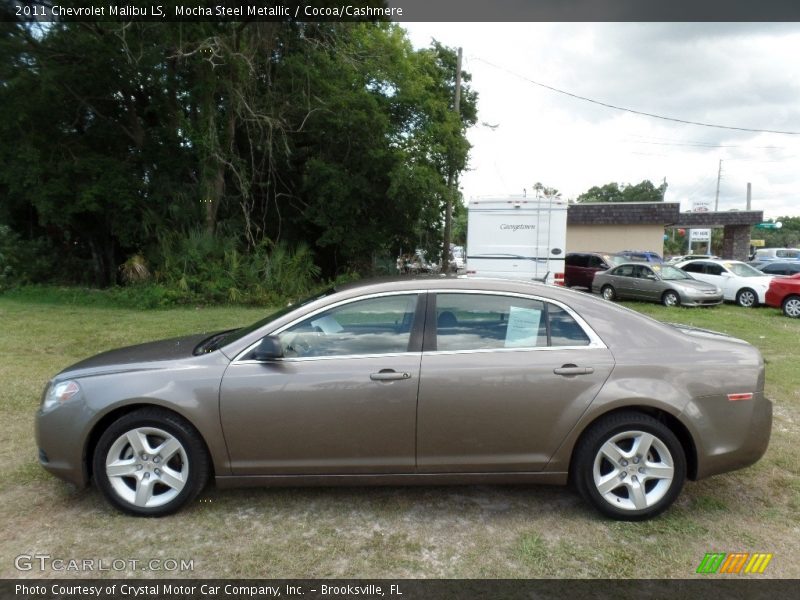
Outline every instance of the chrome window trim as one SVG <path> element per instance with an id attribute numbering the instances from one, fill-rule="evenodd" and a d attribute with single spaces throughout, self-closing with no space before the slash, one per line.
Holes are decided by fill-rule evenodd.
<path id="1" fill-rule="evenodd" d="M 491 290 L 480 290 L 449 288 L 432 288 L 374 293 L 342 300 L 330 305 L 312 311 L 265 335 L 278 335 L 287 329 L 322 312 L 358 301 L 382 297 L 402 295 L 441 294 L 473 294 L 512 297 L 550 303 L 564 310 L 575 320 L 590 340 L 590 344 L 577 346 L 550 346 L 507 348 L 494 348 L 413 352 L 395 352 L 383 354 L 357 354 L 315 357 L 286 357 L 268 361 L 246 360 L 241 358 L 253 350 L 260 343 L 260 339 L 238 354 L 230 365 L 247 364 L 287 363 L 326 360 L 428 355 L 499 352 L 516 352 L 607 349 L 607 346 L 586 321 L 569 306 L 558 300 L 532 294 Z"/>
<path id="2" fill-rule="evenodd" d="M 428 293 L 443 294 L 476 294 L 498 296 L 513 297 L 549 303 L 559 307 L 569 314 L 577 323 L 589 338 L 589 344 L 577 346 L 544 346 L 509 348 L 489 348 L 460 350 L 424 351 L 422 355 L 450 354 L 473 353 L 500 352 L 539 351 L 575 350 L 588 349 L 607 349 L 606 345 L 585 320 L 570 307 L 561 301 L 532 294 L 525 294 L 517 292 L 507 292 L 491 290 L 485 290 L 431 289 Z"/>
<path id="3" fill-rule="evenodd" d="M 344 299 L 332 304 L 317 309 L 300 317 L 273 331 L 267 333 L 258 340 L 239 353 L 231 363 L 231 365 L 244 364 L 260 364 L 324 360 L 351 358 L 368 358 L 398 356 L 419 356 L 420 352 L 396 352 L 381 354 L 358 354 L 312 357 L 285 357 L 267 361 L 247 360 L 241 358 L 256 348 L 264 337 L 268 335 L 278 335 L 289 328 L 316 315 L 341 306 L 359 301 L 383 297 L 403 295 L 416 295 L 418 304 L 420 295 L 429 292 L 425 290 L 418 290 L 408 290 L 385 292 L 378 292 L 352 298 Z"/>
<path id="4" fill-rule="evenodd" d="M 235 364 L 253 364 L 288 363 L 345 359 L 365 359 L 382 358 L 405 357 L 418 357 L 422 354 L 419 352 L 394 352 L 382 354 L 361 354 L 339 355 L 312 357 L 286 357 L 275 359 L 270 361 L 246 360 L 243 359 L 234 361 Z"/>

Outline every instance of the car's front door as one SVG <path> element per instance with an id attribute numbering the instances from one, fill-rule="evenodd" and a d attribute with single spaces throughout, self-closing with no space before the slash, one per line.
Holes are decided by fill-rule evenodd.
<path id="1" fill-rule="evenodd" d="M 244 354 L 230 365 L 223 378 L 220 391 L 221 418 L 234 475 L 394 473 L 413 472 L 415 465 L 415 436 L 424 296 L 405 292 L 344 302 L 330 309 L 315 313 L 277 332 L 284 352 L 284 358 L 259 362 Z"/>
<path id="2" fill-rule="evenodd" d="M 542 470 L 565 437 L 600 389 L 613 368 L 613 357 L 602 341 L 565 307 L 532 297 L 490 293 L 446 292 L 429 301 L 419 394 L 417 449 L 419 472 L 514 472 Z"/>

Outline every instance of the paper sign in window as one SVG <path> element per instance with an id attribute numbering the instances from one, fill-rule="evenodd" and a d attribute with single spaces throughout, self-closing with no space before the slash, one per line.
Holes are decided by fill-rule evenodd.
<path id="1" fill-rule="evenodd" d="M 510 309 L 508 323 L 506 332 L 505 347 L 536 347 L 541 318 L 542 310 L 511 306 Z"/>
<path id="2" fill-rule="evenodd" d="M 311 326 L 320 328 L 326 335 L 341 332 L 343 328 L 336 319 L 329 315 L 327 315 L 313 321 L 311 321 Z"/>

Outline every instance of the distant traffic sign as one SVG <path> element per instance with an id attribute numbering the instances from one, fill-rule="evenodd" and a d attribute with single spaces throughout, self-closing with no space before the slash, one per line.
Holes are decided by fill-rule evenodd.
<path id="1" fill-rule="evenodd" d="M 782 226 L 782 222 L 761 222 L 763 223 L 756 224 L 755 227 L 761 229 L 780 229 Z"/>

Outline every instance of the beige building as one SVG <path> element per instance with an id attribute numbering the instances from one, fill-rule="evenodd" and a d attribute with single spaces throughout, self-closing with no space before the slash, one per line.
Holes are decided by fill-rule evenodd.
<path id="1" fill-rule="evenodd" d="M 568 210 L 566 244 L 566 252 L 596 251 L 615 252 L 623 250 L 651 250 L 663 255 L 664 227 L 683 228 L 724 228 L 723 257 L 746 260 L 749 249 L 751 227 L 763 220 L 763 213 L 759 211 L 743 211 L 680 213 L 680 205 L 676 202 L 650 203 L 595 203 L 570 205 Z"/>
<path id="2" fill-rule="evenodd" d="M 649 225 L 641 224 L 639 225 L 568 225 L 566 247 L 567 252 L 586 252 L 597 251 L 616 252 L 624 250 L 651 250 L 663 255 L 663 246 L 664 224 L 655 224 Z"/>

